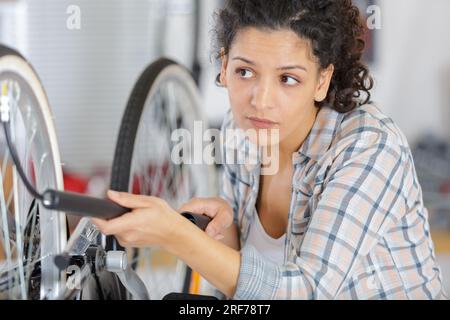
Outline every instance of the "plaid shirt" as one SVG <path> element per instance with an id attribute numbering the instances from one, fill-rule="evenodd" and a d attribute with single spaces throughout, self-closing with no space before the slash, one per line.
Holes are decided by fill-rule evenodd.
<path id="1" fill-rule="evenodd" d="M 221 196 L 233 206 L 234 220 L 239 229 L 241 249 L 241 263 L 235 299 L 445 299 L 440 270 L 436 262 L 433 245 L 430 235 L 427 211 L 423 203 L 422 194 L 407 141 L 396 125 L 373 105 L 365 105 L 344 115 L 326 107 L 321 109 L 310 133 L 299 150 L 292 155 L 294 171 L 290 206 L 284 251 L 284 265 L 277 265 L 267 260 L 252 245 L 246 245 L 250 225 L 255 217 L 261 167 L 259 162 L 252 168 L 237 164 L 224 164 Z M 240 153 L 248 150 L 248 145 L 243 138 L 239 147 L 233 150 L 225 143 L 221 151 L 224 163 L 231 152 Z M 229 111 L 222 125 L 222 134 L 228 129 L 237 129 Z M 259 159 L 258 151 L 255 156 Z"/>

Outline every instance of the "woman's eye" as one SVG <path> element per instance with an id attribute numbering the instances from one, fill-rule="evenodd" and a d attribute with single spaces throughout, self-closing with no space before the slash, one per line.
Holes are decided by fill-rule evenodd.
<path id="1" fill-rule="evenodd" d="M 299 81 L 294 78 L 290 76 L 285 76 L 287 75 L 283 76 L 282 75 L 281 80 L 282 82 L 288 85 L 295 85 L 299 83 Z"/>
<path id="2" fill-rule="evenodd" d="M 248 69 L 239 69 L 235 72 L 237 73 L 243 78 L 251 78 L 253 76 L 253 72 Z"/>

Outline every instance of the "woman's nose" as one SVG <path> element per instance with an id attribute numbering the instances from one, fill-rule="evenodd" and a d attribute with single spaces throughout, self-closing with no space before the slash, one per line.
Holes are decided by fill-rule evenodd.
<path id="1" fill-rule="evenodd" d="M 274 99 L 275 91 L 272 84 L 270 80 L 260 80 L 255 86 L 253 91 L 251 104 L 254 108 L 262 110 L 262 109 L 271 108 L 275 107 L 274 103 Z"/>

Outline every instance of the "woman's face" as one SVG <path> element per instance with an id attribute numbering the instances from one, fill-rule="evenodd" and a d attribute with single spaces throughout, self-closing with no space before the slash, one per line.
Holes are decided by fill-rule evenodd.
<path id="1" fill-rule="evenodd" d="M 295 140 L 308 133 L 313 125 L 318 110 L 315 106 L 315 101 L 325 100 L 333 71 L 333 66 L 321 71 L 318 64 L 312 53 L 309 42 L 296 35 L 292 30 L 280 30 L 274 31 L 249 27 L 238 31 L 227 55 L 222 56 L 221 82 L 228 90 L 232 112 L 237 125 L 242 129 L 246 130 L 253 129 L 259 133 L 263 129 L 279 129 L 279 143 L 287 142 L 291 146 L 295 145 Z"/>

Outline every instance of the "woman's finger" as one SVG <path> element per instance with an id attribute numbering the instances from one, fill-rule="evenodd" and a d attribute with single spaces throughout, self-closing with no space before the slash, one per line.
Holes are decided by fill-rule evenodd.
<path id="1" fill-rule="evenodd" d="M 206 214 L 207 208 L 207 203 L 206 199 L 202 198 L 193 198 L 188 201 L 188 202 L 184 204 L 179 208 L 178 212 L 186 212 L 184 211 L 192 212 L 200 214 Z"/>
<path id="2" fill-rule="evenodd" d="M 100 232 L 105 233 L 101 231 L 106 228 L 106 226 L 108 222 L 109 221 L 97 218 L 91 218 L 91 222 L 100 230 Z"/>
<path id="3" fill-rule="evenodd" d="M 132 218 L 132 213 L 127 213 L 119 217 L 108 221 L 96 218 L 91 218 L 92 223 L 96 225 L 101 232 L 106 235 L 115 235 L 133 229 L 133 224 L 137 220 Z"/>
<path id="4" fill-rule="evenodd" d="M 118 204 L 126 208 L 134 209 L 135 208 L 142 208 L 151 206 L 155 199 L 154 197 L 150 197 L 148 196 L 131 194 L 131 193 L 112 191 L 114 190 L 108 190 L 107 194 L 109 198 Z"/>
<path id="5" fill-rule="evenodd" d="M 210 222 L 205 230 L 206 233 L 211 236 L 214 237 L 219 234 L 221 234 L 223 230 L 229 227 L 232 223 L 233 218 L 232 217 L 230 213 L 226 210 L 222 209 L 217 212 L 217 213 L 212 221 Z"/>

